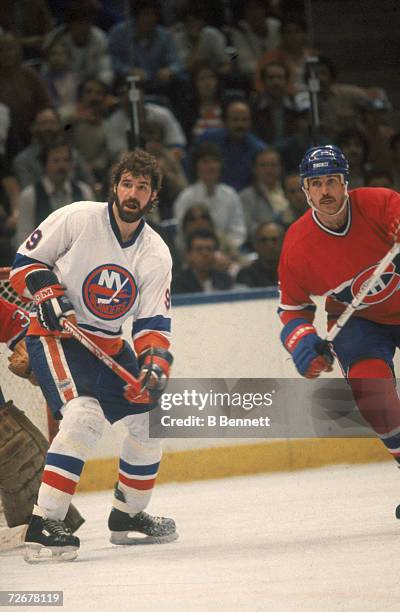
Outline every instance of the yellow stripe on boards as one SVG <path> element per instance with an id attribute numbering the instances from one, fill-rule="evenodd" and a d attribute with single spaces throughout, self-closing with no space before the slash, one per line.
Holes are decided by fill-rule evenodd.
<path id="1" fill-rule="evenodd" d="M 379 440 L 368 438 L 312 438 L 308 439 L 283 440 L 254 444 L 194 449 L 164 453 L 157 479 L 158 484 L 170 482 L 184 482 L 274 472 L 315 468 L 332 464 L 351 464 L 393 460 Z M 94 491 L 112 488 L 118 478 L 118 458 L 88 460 L 83 471 L 78 491 Z"/>

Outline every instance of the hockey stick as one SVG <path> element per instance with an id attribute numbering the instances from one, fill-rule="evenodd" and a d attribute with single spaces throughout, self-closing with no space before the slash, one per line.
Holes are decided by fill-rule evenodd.
<path id="1" fill-rule="evenodd" d="M 381 261 L 374 272 L 366 283 L 362 287 L 358 293 L 353 299 L 340 316 L 325 338 L 326 342 L 332 342 L 337 336 L 352 315 L 358 308 L 366 296 L 374 286 L 379 278 L 385 271 L 388 266 L 399 253 L 400 251 L 400 243 L 396 242 L 387 253 Z"/>
<path id="2" fill-rule="evenodd" d="M 78 327 L 72 323 L 66 318 L 62 316 L 61 323 L 63 327 L 72 337 L 83 345 L 88 350 L 130 386 L 132 387 L 134 391 L 144 396 L 142 389 L 141 382 L 136 378 L 122 366 L 106 353 L 95 343 Z"/>

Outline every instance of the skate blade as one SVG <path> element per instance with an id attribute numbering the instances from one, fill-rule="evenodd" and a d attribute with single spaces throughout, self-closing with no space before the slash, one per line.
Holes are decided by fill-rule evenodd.
<path id="1" fill-rule="evenodd" d="M 130 531 L 123 531 L 117 532 L 113 531 L 115 532 L 111 532 L 110 541 L 112 544 L 121 545 L 138 545 L 161 544 L 172 542 L 178 539 L 178 533 L 174 532 L 174 533 L 163 536 L 148 536 L 144 534 L 132 536 L 129 536 Z"/>
<path id="2" fill-rule="evenodd" d="M 13 527 L 5 527 L 0 530 L 0 552 L 12 549 L 17 548 L 23 545 L 28 525 L 24 524 Z"/>
<path id="3" fill-rule="evenodd" d="M 32 564 L 36 563 L 57 562 L 72 561 L 76 559 L 78 554 L 78 548 L 73 546 L 53 547 L 47 547 L 34 543 L 25 543 L 24 559 L 27 563 Z"/>

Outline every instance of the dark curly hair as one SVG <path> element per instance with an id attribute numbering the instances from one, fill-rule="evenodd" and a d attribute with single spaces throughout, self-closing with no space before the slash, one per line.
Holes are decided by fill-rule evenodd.
<path id="1" fill-rule="evenodd" d="M 120 159 L 113 167 L 111 171 L 110 196 L 110 201 L 114 200 L 114 189 L 118 184 L 124 172 L 130 172 L 134 177 L 143 176 L 150 178 L 152 191 L 160 191 L 162 179 L 162 174 L 156 158 L 147 152 L 141 149 L 135 149 L 134 151 L 130 151 L 122 155 Z"/>

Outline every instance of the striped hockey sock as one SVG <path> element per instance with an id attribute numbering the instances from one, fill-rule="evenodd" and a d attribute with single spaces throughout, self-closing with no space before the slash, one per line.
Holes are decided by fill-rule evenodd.
<path id="1" fill-rule="evenodd" d="M 63 520 L 70 504 L 70 502 L 80 478 L 84 463 L 81 459 L 63 454 L 53 452 L 49 452 L 47 456 L 46 463 L 43 473 L 42 480 L 42 484 L 39 491 L 38 502 L 38 506 L 44 509 L 47 517 Z"/>
<path id="2" fill-rule="evenodd" d="M 157 475 L 159 466 L 159 462 L 147 465 L 132 465 L 121 458 L 120 460 L 118 488 L 123 492 L 126 501 L 125 505 L 115 498 L 114 502 L 114 506 L 120 510 L 128 513 L 132 515 L 142 511 L 149 503 Z"/>

